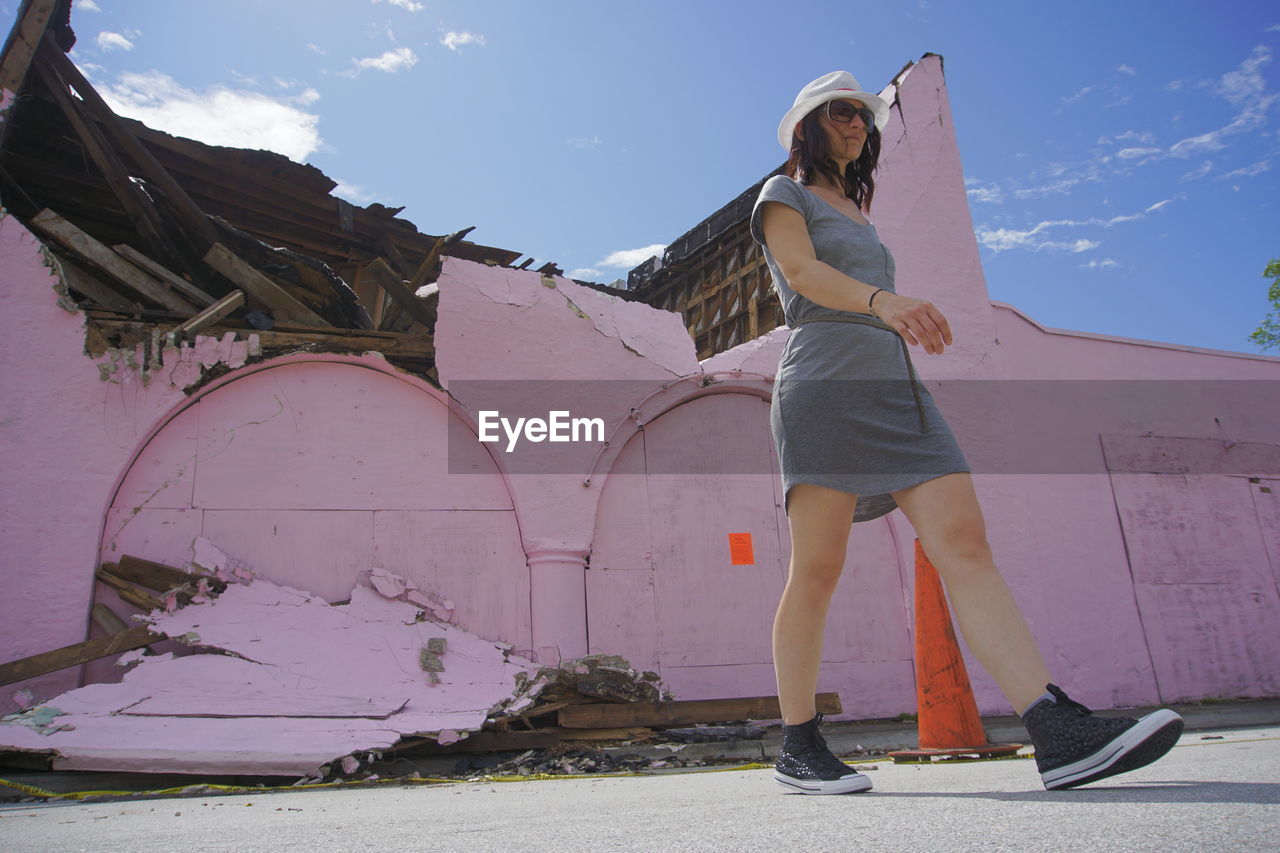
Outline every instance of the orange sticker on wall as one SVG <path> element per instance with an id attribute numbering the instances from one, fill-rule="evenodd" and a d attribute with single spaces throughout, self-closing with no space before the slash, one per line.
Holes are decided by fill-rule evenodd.
<path id="1" fill-rule="evenodd" d="M 754 565 L 754 559 L 751 533 L 728 533 L 732 565 Z"/>

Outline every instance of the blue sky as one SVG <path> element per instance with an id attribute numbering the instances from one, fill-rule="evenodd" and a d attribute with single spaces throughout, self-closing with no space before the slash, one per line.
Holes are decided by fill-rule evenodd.
<path id="1" fill-rule="evenodd" d="M 80 40 L 71 56 L 118 111 L 162 129 L 217 144 L 270 148 L 325 170 L 351 202 L 395 205 L 425 233 L 448 233 L 474 224 L 471 239 L 553 261 L 576 276 L 610 283 L 777 166 L 784 157 L 774 137 L 777 122 L 802 84 L 832 69 L 849 69 L 873 92 L 927 51 L 942 54 L 974 223 L 991 298 L 1013 304 L 1044 325 L 1244 352 L 1258 351 L 1246 338 L 1268 311 L 1263 267 L 1280 253 L 1280 72 L 1280 7 L 1273 2 L 1013 2 L 938 0 L 864 2 L 616 2 L 372 0 L 128 0 L 74 0 L 72 23 Z M 12 22 L 18 3 L 4 0 L 0 8 Z"/>

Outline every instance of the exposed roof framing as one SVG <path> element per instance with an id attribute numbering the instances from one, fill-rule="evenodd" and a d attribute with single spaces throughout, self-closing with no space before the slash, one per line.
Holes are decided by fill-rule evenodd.
<path id="1" fill-rule="evenodd" d="M 169 135 L 115 114 L 65 54 L 74 46 L 69 0 L 25 0 L 0 58 L 0 78 L 12 97 L 0 119 L 0 199 L 7 211 L 41 234 L 61 265 L 71 294 L 97 325 L 90 350 L 127 345 L 148 330 L 182 335 L 228 328 L 287 331 L 270 336 L 275 343 L 308 340 L 312 349 L 364 348 L 387 333 L 413 336 L 414 341 L 380 348 L 405 355 L 405 366 L 434 379 L 434 350 L 430 343 L 438 292 L 424 286 L 435 282 L 444 255 L 500 266 L 515 265 L 521 253 L 464 240 L 471 227 L 443 236 L 424 234 L 392 208 L 376 203 L 360 208 L 330 194 L 338 185 L 319 170 L 271 152 L 219 147 Z M 584 281 L 593 288 L 631 299 L 634 295 Z M 564 275 L 554 263 L 544 263 L 538 272 Z M 367 331 L 375 335 L 338 334 L 339 330 Z"/>

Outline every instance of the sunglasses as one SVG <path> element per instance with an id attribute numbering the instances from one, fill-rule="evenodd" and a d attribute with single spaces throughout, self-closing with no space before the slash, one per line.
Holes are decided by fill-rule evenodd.
<path id="1" fill-rule="evenodd" d="M 855 106 L 847 101 L 837 100 L 827 101 L 826 108 L 826 114 L 829 119 L 838 123 L 849 123 L 856 117 L 860 118 L 864 127 L 869 131 L 875 127 L 875 115 L 869 108 Z"/>

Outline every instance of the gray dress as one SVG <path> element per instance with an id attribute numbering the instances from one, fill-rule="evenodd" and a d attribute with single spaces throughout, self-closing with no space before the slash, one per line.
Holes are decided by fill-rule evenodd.
<path id="1" fill-rule="evenodd" d="M 793 329 L 780 358 L 771 405 L 771 428 L 780 463 L 784 490 L 784 511 L 788 512 L 791 487 L 800 482 L 821 485 L 858 496 L 852 523 L 880 518 L 898 506 L 890 493 L 946 474 L 971 470 L 957 442 L 926 388 L 915 379 L 905 345 L 896 331 L 855 322 L 813 321 Z M 757 200 L 750 224 L 752 236 L 762 247 L 789 326 L 818 317 L 841 317 L 876 322 L 871 315 L 835 310 L 809 300 L 791 290 L 764 241 L 761 214 L 764 202 L 779 201 L 803 214 L 818 259 L 859 281 L 894 292 L 894 260 L 871 225 L 859 224 L 792 179 L 779 174 L 766 182 Z"/>

